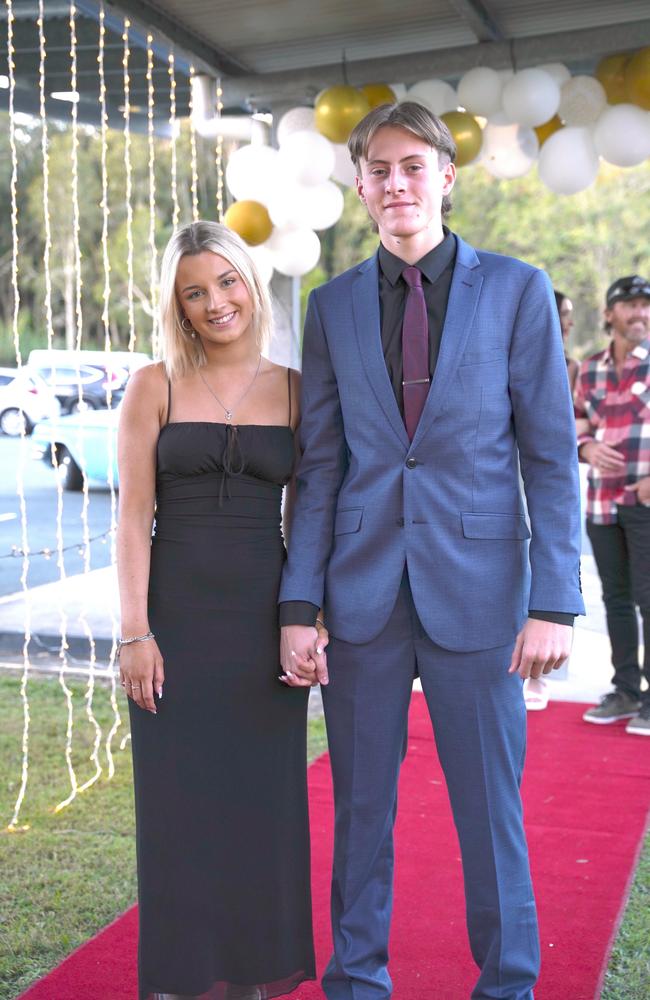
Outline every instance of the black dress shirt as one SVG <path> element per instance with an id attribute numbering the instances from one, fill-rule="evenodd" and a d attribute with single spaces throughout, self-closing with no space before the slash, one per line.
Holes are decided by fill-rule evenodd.
<path id="1" fill-rule="evenodd" d="M 388 373 L 400 410 L 403 416 L 403 392 L 402 388 L 403 368 L 401 341 L 404 309 L 408 287 L 401 274 L 407 263 L 380 245 L 378 253 L 379 269 L 380 324 L 382 347 Z M 439 352 L 456 255 L 456 241 L 454 235 L 443 226 L 444 239 L 415 264 L 423 274 L 422 284 L 427 308 L 429 341 L 429 372 L 433 378 Z M 313 626 L 319 609 L 309 601 L 280 602 L 279 611 L 280 625 L 299 624 Z M 530 610 L 527 617 L 573 626 L 574 616 L 570 614 Z"/>

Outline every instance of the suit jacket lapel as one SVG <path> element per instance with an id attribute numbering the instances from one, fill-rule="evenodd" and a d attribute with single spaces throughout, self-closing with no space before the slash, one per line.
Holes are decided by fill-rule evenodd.
<path id="1" fill-rule="evenodd" d="M 359 349 L 367 375 L 373 390 L 391 426 L 406 449 L 410 446 L 409 440 L 388 374 L 381 343 L 377 254 L 360 266 L 352 288 L 352 301 L 356 335 Z"/>
<path id="2" fill-rule="evenodd" d="M 473 249 L 456 235 L 457 253 L 441 340 L 440 350 L 430 390 L 412 444 L 417 445 L 438 415 L 464 352 L 474 318 L 483 281 L 478 257 Z"/>

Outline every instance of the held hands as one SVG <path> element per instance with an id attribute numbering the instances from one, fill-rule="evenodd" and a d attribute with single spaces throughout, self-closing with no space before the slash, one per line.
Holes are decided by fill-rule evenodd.
<path id="1" fill-rule="evenodd" d="M 328 681 L 327 661 L 325 649 L 329 641 L 328 630 L 319 624 L 315 627 L 299 625 L 283 626 L 281 630 L 281 648 L 280 652 L 281 664 L 285 674 L 279 679 L 287 685 L 296 687 L 313 686 L 319 683 L 326 685 Z"/>
<path id="2" fill-rule="evenodd" d="M 141 708 L 157 715 L 154 692 L 162 699 L 164 676 L 163 659 L 155 639 L 123 646 L 119 655 L 120 680 L 126 694 Z"/>
<path id="3" fill-rule="evenodd" d="M 534 619 L 528 619 L 518 634 L 508 672 L 517 673 L 524 679 L 529 677 L 538 678 L 544 674 L 550 674 L 554 669 L 558 669 L 569 655 L 571 649 L 573 630 L 571 626 Z"/>

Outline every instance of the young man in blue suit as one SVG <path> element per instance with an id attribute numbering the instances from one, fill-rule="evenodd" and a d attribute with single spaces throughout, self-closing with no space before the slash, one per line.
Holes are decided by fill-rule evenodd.
<path id="1" fill-rule="evenodd" d="M 441 225 L 455 177 L 453 140 L 445 125 L 418 104 L 407 103 L 373 110 L 355 129 L 348 144 L 357 169 L 357 190 L 380 234 L 379 253 L 312 293 L 305 327 L 302 392 L 301 458 L 289 553 L 281 590 L 282 662 L 290 684 L 322 683 L 334 782 L 336 815 L 332 903 L 334 952 L 322 982 L 328 1000 L 386 1000 L 393 992 L 387 965 L 393 870 L 393 828 L 413 678 L 419 674 L 429 709 L 461 846 L 471 949 L 481 973 L 471 997 L 480 1000 L 531 1000 L 539 966 L 538 934 L 519 789 L 524 759 L 526 719 L 521 679 L 553 671 L 569 654 L 574 616 L 584 611 L 579 582 L 580 527 L 576 440 L 562 341 L 551 285 L 544 273 L 517 260 L 475 250 Z M 331 638 L 326 659 L 313 624 L 321 606 Z"/>

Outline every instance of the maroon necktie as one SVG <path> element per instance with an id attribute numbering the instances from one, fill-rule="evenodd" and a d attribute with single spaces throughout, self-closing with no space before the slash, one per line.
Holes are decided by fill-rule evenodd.
<path id="1" fill-rule="evenodd" d="M 422 277 L 419 268 L 408 265 L 401 274 L 409 287 L 405 303 L 402 333 L 404 419 L 409 438 L 412 442 L 429 390 L 429 346 L 427 310 L 422 285 Z"/>

